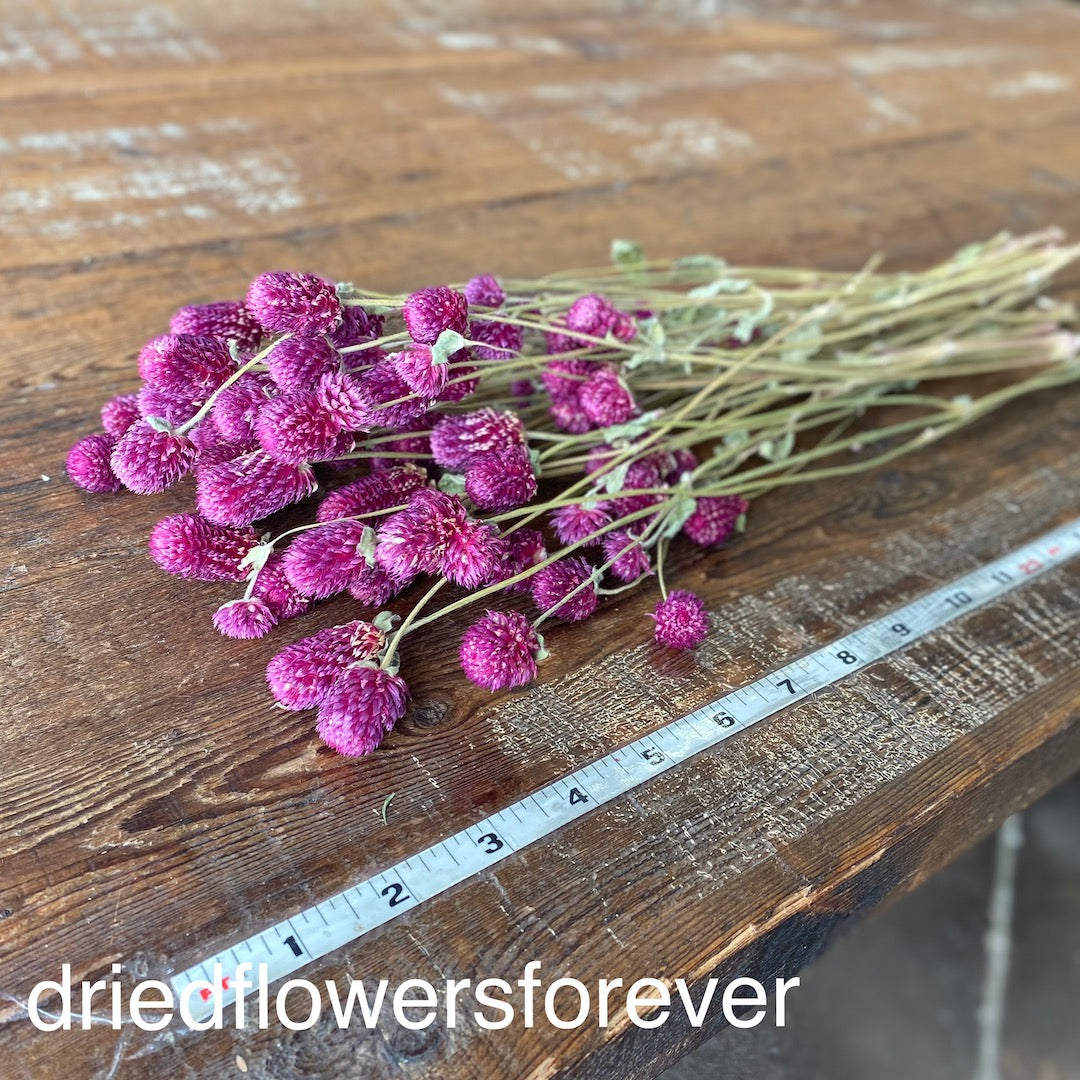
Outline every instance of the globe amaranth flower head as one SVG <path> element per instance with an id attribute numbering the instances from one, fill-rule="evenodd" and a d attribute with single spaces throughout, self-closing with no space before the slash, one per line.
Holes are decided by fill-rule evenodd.
<path id="1" fill-rule="evenodd" d="M 241 639 L 254 639 L 265 635 L 276 625 L 278 620 L 264 601 L 254 598 L 233 600 L 220 606 L 213 616 L 213 624 L 224 636 Z"/>
<path id="2" fill-rule="evenodd" d="M 599 531 L 611 522 L 610 503 L 600 500 L 586 500 L 579 503 L 574 503 L 556 508 L 550 515 L 551 525 L 560 542 L 564 544 L 574 544 Z M 602 541 L 597 537 L 589 543 L 598 544 Z"/>
<path id="3" fill-rule="evenodd" d="M 464 294 L 469 305 L 478 307 L 495 308 L 500 307 L 505 299 L 505 293 L 497 279 L 488 273 L 471 278 L 465 287 Z"/>
<path id="4" fill-rule="evenodd" d="M 256 440 L 255 426 L 260 409 L 269 401 L 274 385 L 265 374 L 248 372 L 238 378 L 236 382 L 219 392 L 211 407 L 210 418 L 213 427 L 224 439 L 242 445 L 252 443 Z M 199 429 L 207 427 L 201 423 Z"/>
<path id="5" fill-rule="evenodd" d="M 385 643 L 384 632 L 369 622 L 356 620 L 342 625 L 328 627 L 285 648 L 272 658 L 267 667 L 267 682 L 276 701 L 287 708 L 297 710 L 316 707 L 323 699 L 335 681 L 352 662 L 377 658 Z"/>
<path id="6" fill-rule="evenodd" d="M 709 624 L 705 604 L 696 594 L 685 590 L 675 590 L 658 603 L 652 616 L 655 620 L 655 637 L 658 642 L 673 648 L 682 650 L 696 648 L 707 638 Z"/>
<path id="7" fill-rule="evenodd" d="M 289 391 L 269 400 L 259 409 L 255 424 L 255 433 L 261 447 L 275 460 L 294 465 L 327 459 L 333 456 L 342 427 L 337 418 L 328 411 L 315 392 L 310 390 Z"/>
<path id="8" fill-rule="evenodd" d="M 483 360 L 498 361 L 511 359 L 521 354 L 524 342 L 524 332 L 521 326 L 504 323 L 488 319 L 473 319 L 469 326 L 469 338 L 476 343 L 472 348 L 476 357 Z"/>
<path id="9" fill-rule="evenodd" d="M 430 483 L 426 470 L 410 461 L 379 470 L 332 491 L 322 499 L 317 511 L 316 520 L 324 522 L 340 518 L 362 516 L 407 503 L 410 495 Z M 377 524 L 379 519 L 373 519 L 372 524 Z"/>
<path id="10" fill-rule="evenodd" d="M 631 392 L 613 369 L 603 368 L 590 375 L 580 388 L 578 398 L 583 411 L 595 427 L 604 428 L 627 422 L 639 412 L 638 408 Z"/>
<path id="11" fill-rule="evenodd" d="M 257 573 L 252 590 L 252 595 L 266 604 L 278 621 L 296 617 L 308 613 L 313 602 L 293 586 L 285 574 L 283 554 L 275 551 Z"/>
<path id="12" fill-rule="evenodd" d="M 396 572 L 391 572 L 378 565 L 370 567 L 364 567 L 355 574 L 348 585 L 347 592 L 365 608 L 380 609 L 409 583 L 410 575 L 401 576 Z"/>
<path id="13" fill-rule="evenodd" d="M 76 442 L 69 450 L 66 461 L 66 469 L 71 481 L 84 490 L 93 493 L 112 493 L 120 490 L 124 486 L 112 469 L 111 456 L 117 440 L 109 435 L 97 433 L 85 436 Z"/>
<path id="14" fill-rule="evenodd" d="M 175 483 L 192 468 L 199 453 L 190 438 L 178 434 L 166 425 L 146 420 L 140 420 L 133 424 L 121 438 L 112 453 L 110 460 L 112 470 L 126 488 L 141 495 L 162 492 Z"/>
<path id="15" fill-rule="evenodd" d="M 431 346 L 414 343 L 411 347 L 388 355 L 387 359 L 401 379 L 411 392 L 430 399 L 435 399 L 445 390 L 450 374 L 449 364 L 445 363 L 436 363 Z"/>
<path id="16" fill-rule="evenodd" d="M 225 301 L 205 304 L 184 306 L 177 310 L 170 321 L 170 329 L 172 333 L 214 338 L 222 342 L 235 341 L 240 353 L 257 351 L 261 338 L 261 329 L 242 302 Z"/>
<path id="17" fill-rule="evenodd" d="M 528 503 L 537 494 L 537 482 L 530 456 L 527 449 L 519 444 L 475 455 L 468 462 L 465 475 L 465 485 L 468 496 L 479 509 L 494 512 L 514 509 Z"/>
<path id="18" fill-rule="evenodd" d="M 496 530 L 491 526 L 477 520 L 467 520 L 456 530 L 447 543 L 445 551 L 438 565 L 439 572 L 454 583 L 470 589 L 491 583 L 497 575 L 503 550 Z"/>
<path id="19" fill-rule="evenodd" d="M 427 411 L 430 402 L 425 398 L 419 397 L 402 378 L 391 361 L 386 359 L 377 363 L 359 377 L 359 387 L 366 405 L 366 411 L 363 418 L 365 426 L 393 429 L 404 427 Z"/>
<path id="20" fill-rule="evenodd" d="M 384 317 L 367 311 L 359 304 L 344 304 L 341 321 L 330 333 L 330 339 L 337 348 L 341 349 L 375 340 L 383 336 Z"/>
<path id="21" fill-rule="evenodd" d="M 148 541 L 149 552 L 155 563 L 165 571 L 188 579 L 212 582 L 224 581 L 243 582 L 251 570 L 241 562 L 259 542 L 258 534 L 250 527 L 233 527 L 214 524 L 197 514 L 181 513 L 162 518 L 154 527 Z"/>
<path id="22" fill-rule="evenodd" d="M 161 336 L 148 342 L 140 352 L 138 360 L 139 374 L 148 387 L 174 395 L 186 395 L 196 399 L 204 398 L 224 382 L 236 368 L 226 345 L 215 338 L 178 334 Z"/>
<path id="23" fill-rule="evenodd" d="M 114 396 L 101 407 L 102 426 L 107 434 L 119 439 L 141 417 L 138 398 L 136 394 Z"/>
<path id="24" fill-rule="evenodd" d="M 342 318 L 342 308 L 333 284 L 314 275 L 294 272 L 272 272 L 259 275 L 250 285 L 246 300 L 246 307 L 259 325 L 266 331 L 291 333 L 301 336 L 311 336 L 332 331 Z"/>
<path id="25" fill-rule="evenodd" d="M 310 465 L 292 465 L 280 462 L 261 451 L 253 451 L 239 457 L 199 471 L 197 477 L 197 505 L 200 513 L 209 520 L 221 524 L 238 526 L 250 524 L 310 495 L 318 485 Z"/>
<path id="26" fill-rule="evenodd" d="M 464 295 L 446 286 L 436 286 L 419 290 L 408 296 L 403 306 L 402 313 L 407 330 L 414 341 L 420 344 L 434 345 L 444 330 L 452 330 L 464 336 L 468 322 L 468 302 Z"/>
<path id="27" fill-rule="evenodd" d="M 525 429 L 520 417 L 515 413 L 486 407 L 469 413 L 446 415 L 439 419 L 432 430 L 431 450 L 436 463 L 445 468 L 463 469 L 475 455 L 525 444 Z"/>
<path id="28" fill-rule="evenodd" d="M 547 557 L 544 535 L 540 530 L 521 528 L 500 538 L 500 561 L 492 581 L 504 581 L 544 561 Z M 521 581 L 505 587 L 508 593 L 529 593 L 533 584 L 529 577 Z"/>
<path id="29" fill-rule="evenodd" d="M 536 677 L 538 657 L 542 647 L 536 632 L 524 615 L 518 612 L 489 611 L 464 633 L 458 657 L 467 677 L 478 686 L 494 691 L 526 685 Z"/>
<path id="30" fill-rule="evenodd" d="M 339 353 L 324 335 L 309 337 L 288 337 L 277 342 L 267 356 L 265 362 L 274 383 L 281 389 L 287 391 L 313 389 L 323 375 L 339 368 Z"/>
<path id="31" fill-rule="evenodd" d="M 604 536 L 602 544 L 605 562 L 610 562 L 609 572 L 618 580 L 629 583 L 651 572 L 652 568 L 648 553 L 642 545 L 632 533 L 626 530 L 614 530 Z"/>
<path id="32" fill-rule="evenodd" d="M 360 661 L 344 670 L 333 683 L 318 706 L 317 733 L 327 745 L 344 756 L 357 757 L 371 753 L 406 711 L 409 698 L 408 686 L 399 676 L 365 661 Z"/>
<path id="33" fill-rule="evenodd" d="M 468 524 L 467 510 L 459 497 L 424 487 L 412 494 L 406 509 L 387 518 L 379 530 L 375 557 L 379 566 L 398 579 L 410 581 L 417 573 L 440 573 L 442 563 L 451 542 Z"/>
<path id="34" fill-rule="evenodd" d="M 682 531 L 695 543 L 704 547 L 714 546 L 722 543 L 730 537 L 734 531 L 739 518 L 745 513 L 749 505 L 745 500 L 737 496 L 706 496 L 697 498 L 694 511 L 682 526 Z"/>
<path id="35" fill-rule="evenodd" d="M 302 595 L 314 598 L 325 598 L 345 590 L 356 575 L 369 564 L 363 549 L 366 535 L 374 542 L 374 534 L 370 527 L 357 520 L 344 520 L 327 523 L 301 533 L 293 539 L 283 556 L 285 576 Z"/>
<path id="36" fill-rule="evenodd" d="M 596 571 L 585 559 L 574 556 L 566 556 L 537 572 L 532 578 L 532 595 L 537 608 L 543 613 L 548 613 L 567 621 L 580 621 L 588 618 L 595 612 L 599 601 L 594 577 Z"/>

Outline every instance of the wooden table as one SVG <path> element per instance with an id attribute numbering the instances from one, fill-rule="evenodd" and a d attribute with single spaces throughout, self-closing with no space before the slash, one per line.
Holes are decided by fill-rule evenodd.
<path id="1" fill-rule="evenodd" d="M 897 265 L 922 265 L 975 238 L 1054 223 L 1080 233 L 1080 5 L 1066 2 L 732 4 L 707 17 L 697 4 L 558 3 L 522 16 L 490 0 L 457 15 L 453 5 L 391 0 L 383 6 L 120 1 L 49 6 L 11 0 L 0 28 L 0 317 L 3 321 L 4 714 L 0 784 L 0 1071 L 7 1077 L 255 1076 L 650 1076 L 709 1034 L 673 1017 L 663 1029 L 400 1029 L 142 1034 L 130 1028 L 44 1035 L 33 1030 L 16 1003 L 68 961 L 75 976 L 168 974 L 467 824 L 580 763 L 1080 512 L 1080 412 L 1075 394 L 1034 398 L 925 453 L 869 476 L 761 498 L 746 536 L 715 557 L 678 550 L 675 582 L 704 592 L 726 628 L 695 656 L 666 656 L 647 643 L 649 595 L 622 597 L 587 626 L 553 632 L 554 656 L 534 692 L 488 697 L 455 673 L 456 626 L 410 674 L 418 704 L 376 756 L 356 764 L 320 750 L 308 715 L 272 711 L 259 672 L 279 646 L 348 613 L 339 601 L 262 642 L 225 642 L 208 625 L 215 590 L 165 578 L 144 554 L 151 523 L 190 502 L 187 490 L 156 498 L 84 496 L 65 481 L 62 457 L 107 396 L 134 387 L 134 353 L 180 303 L 239 296 L 257 271 L 291 266 L 398 290 L 489 270 L 518 275 L 604 260 L 612 236 L 635 236 L 656 256 L 711 249 L 735 259 L 854 267 L 879 248 Z M 689 978 L 697 995 L 708 976 L 794 974 L 844 922 L 919 881 L 1080 765 L 1080 568 L 1072 565 L 739 737 L 307 970 L 310 977 L 516 978 L 526 960 L 542 960 L 545 976 Z"/>

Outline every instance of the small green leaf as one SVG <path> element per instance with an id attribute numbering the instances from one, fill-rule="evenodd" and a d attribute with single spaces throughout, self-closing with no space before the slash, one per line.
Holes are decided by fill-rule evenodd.
<path id="1" fill-rule="evenodd" d="M 597 487 L 610 494 L 622 490 L 632 461 L 627 460 L 618 465 L 602 476 L 598 482 Z"/>
<path id="2" fill-rule="evenodd" d="M 368 567 L 373 567 L 375 564 L 375 550 L 377 543 L 377 535 L 375 529 L 370 526 L 365 525 L 362 530 L 361 537 L 357 547 L 357 551 L 365 560 Z"/>
<path id="3" fill-rule="evenodd" d="M 533 655 L 535 662 L 542 662 L 550 657 L 550 653 L 546 648 L 544 637 L 538 632 L 536 632 L 536 638 L 539 646 Z"/>
<path id="4" fill-rule="evenodd" d="M 396 797 L 396 792 L 393 792 L 384 799 L 380 811 L 380 816 L 384 825 L 387 824 L 387 811 L 391 802 Z"/>
<path id="5" fill-rule="evenodd" d="M 274 546 L 271 542 L 253 546 L 240 561 L 241 567 L 250 567 L 253 573 L 258 573 L 265 565 L 274 550 Z"/>
<path id="6" fill-rule="evenodd" d="M 377 629 L 381 630 L 384 634 L 389 632 L 400 618 L 400 616 L 392 612 L 384 610 L 378 613 L 371 621 L 373 626 Z"/>
<path id="7" fill-rule="evenodd" d="M 680 491 L 676 496 L 661 531 L 661 536 L 665 538 L 671 538 L 677 535 L 685 523 L 696 509 L 696 501 L 688 491 Z"/>
<path id="8" fill-rule="evenodd" d="M 759 455 L 769 461 L 779 461 L 789 457 L 794 447 L 795 439 L 795 434 L 793 430 L 789 429 L 777 439 L 762 440 L 758 448 Z"/>
<path id="9" fill-rule="evenodd" d="M 444 472 L 438 481 L 437 487 L 441 491 L 448 494 L 462 495 L 465 491 L 465 478 L 463 474 L 454 472 Z"/>
<path id="10" fill-rule="evenodd" d="M 611 245 L 611 261 L 619 269 L 625 272 L 632 272 L 641 269 L 645 262 L 645 258 L 642 248 L 637 242 L 624 239 L 614 239 Z"/>
<path id="11" fill-rule="evenodd" d="M 452 355 L 464 347 L 465 341 L 462 335 L 450 328 L 442 331 L 434 344 L 431 348 L 433 364 L 438 365 L 446 364 Z"/>

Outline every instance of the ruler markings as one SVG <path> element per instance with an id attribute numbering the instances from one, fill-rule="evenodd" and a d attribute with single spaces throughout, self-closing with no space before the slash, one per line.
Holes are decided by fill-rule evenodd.
<path id="1" fill-rule="evenodd" d="M 240 946 L 266 965 L 268 981 L 274 981 L 335 950 L 589 813 L 756 723 L 915 642 L 944 625 L 1013 590 L 1042 573 L 1080 554 L 1080 519 L 1063 526 L 755 680 L 583 766 L 480 821 L 314 906 L 325 925 L 311 930 L 306 910 L 171 977 L 177 994 L 193 982 L 210 982 L 217 963 L 224 974 L 222 1000 L 228 1004 Z M 204 995 L 192 1002 L 192 1015 L 211 1015 L 213 1003 Z M 425 869 L 424 888 L 416 888 L 414 858 Z M 338 898 L 347 904 L 353 918 L 335 909 Z M 303 918 L 307 940 L 297 932 L 294 918 Z M 359 889 L 369 885 L 373 899 L 366 901 Z M 276 947 L 268 945 L 266 933 L 277 934 Z M 449 845 L 452 840 L 462 858 L 455 857 Z M 750 704 L 750 692 L 762 700 Z M 261 958 L 253 943 L 262 944 Z"/>

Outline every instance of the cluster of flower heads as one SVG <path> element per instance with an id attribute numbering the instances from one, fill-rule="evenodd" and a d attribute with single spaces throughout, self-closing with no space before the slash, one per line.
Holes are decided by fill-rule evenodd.
<path id="1" fill-rule="evenodd" d="M 171 319 L 170 333 L 151 340 L 139 353 L 140 390 L 108 401 L 101 410 L 102 431 L 79 439 L 66 458 L 69 477 L 87 492 L 159 493 L 194 473 L 195 512 L 169 514 L 153 528 L 149 552 L 161 569 L 188 579 L 244 586 L 213 613 L 213 625 L 228 638 L 256 638 L 336 594 L 349 594 L 367 617 L 321 631 L 283 649 L 267 667 L 268 686 L 281 707 L 318 710 L 317 732 L 330 747 L 350 757 L 370 753 L 406 710 L 409 688 L 397 672 L 399 642 L 412 620 L 395 632 L 386 605 L 418 578 L 432 577 L 471 593 L 529 597 L 535 612 L 489 609 L 462 637 L 459 660 L 469 680 L 493 691 L 529 684 L 546 652 L 539 628 L 545 620 L 584 621 L 596 611 L 608 580 L 628 585 L 653 575 L 658 523 L 677 492 L 684 492 L 676 528 L 702 547 L 720 545 L 734 532 L 747 504 L 737 496 L 687 497 L 687 481 L 698 462 L 691 451 L 655 445 L 630 456 L 613 485 L 609 466 L 629 456 L 604 435 L 641 414 L 613 345 L 634 340 L 642 313 L 624 313 L 596 293 L 580 297 L 541 331 L 526 332 L 528 321 L 505 314 L 508 298 L 489 274 L 472 279 L 461 292 L 443 285 L 414 292 L 397 306 L 358 300 L 352 289 L 303 273 L 267 273 L 254 280 L 245 300 L 183 307 Z M 516 404 L 537 390 L 534 380 L 518 380 L 499 404 L 469 402 L 489 369 L 532 355 L 554 429 L 576 437 L 595 432 L 582 472 L 593 486 L 573 497 L 557 497 L 531 517 L 511 513 L 534 504 L 538 491 L 537 455 Z M 676 649 L 694 649 L 707 635 L 708 617 L 700 598 L 675 590 L 661 600 L 654 613 L 656 641 Z M 255 524 L 319 492 L 313 520 L 275 536 Z"/>

